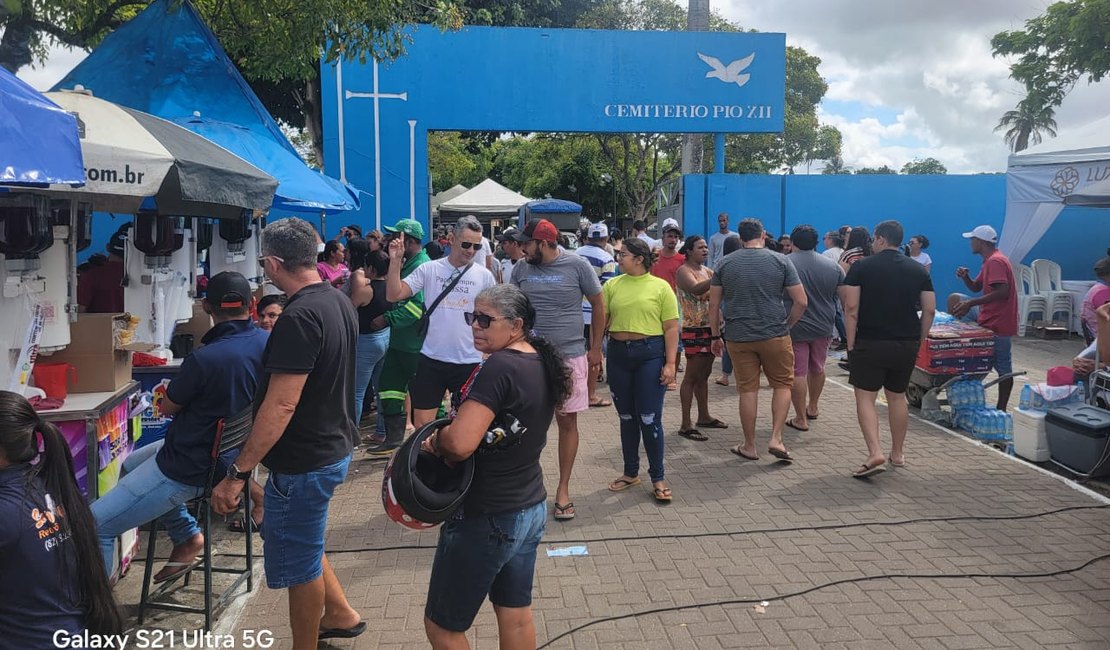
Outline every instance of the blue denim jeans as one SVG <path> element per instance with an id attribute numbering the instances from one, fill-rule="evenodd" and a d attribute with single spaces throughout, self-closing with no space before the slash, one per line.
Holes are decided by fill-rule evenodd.
<path id="1" fill-rule="evenodd" d="M 263 538 L 264 564 L 267 586 L 272 589 L 282 589 L 311 582 L 321 576 L 329 504 L 335 490 L 345 480 L 351 456 L 349 455 L 334 463 L 302 474 L 286 474 L 271 472 L 265 488 Z"/>
<path id="2" fill-rule="evenodd" d="M 469 629 L 487 596 L 493 605 L 517 608 L 531 606 L 537 548 L 544 533 L 547 519 L 546 501 L 542 501 L 523 509 L 494 515 L 479 515 L 452 519 L 442 525 L 430 578 L 425 616 L 444 629 L 462 633 Z"/>
<path id="3" fill-rule="evenodd" d="M 131 453 L 122 465 L 122 477 L 117 485 L 90 505 L 96 523 L 105 568 L 109 572 L 113 565 L 114 547 L 117 537 L 128 530 L 156 519 L 167 531 L 174 545 L 183 543 L 201 531 L 195 519 L 188 513 L 185 503 L 203 494 L 203 487 L 183 484 L 166 477 L 158 467 L 155 456 L 165 441 L 159 441 Z"/>
<path id="4" fill-rule="evenodd" d="M 634 341 L 610 341 L 607 354 L 608 380 L 615 407 L 619 415 L 621 439 L 624 462 L 624 475 L 634 479 L 639 473 L 639 443 L 642 438 L 648 461 L 650 478 L 654 482 L 664 480 L 664 438 L 662 424 L 662 409 L 667 386 L 660 384 L 660 374 L 665 362 L 665 344 L 662 335 Z"/>
<path id="5" fill-rule="evenodd" d="M 375 387 L 378 385 L 383 365 L 384 357 L 389 345 L 390 337 L 390 328 L 386 328 L 376 332 L 360 335 L 357 340 L 355 375 L 355 423 L 359 422 L 362 416 L 365 395 L 368 387 L 372 382 Z M 378 433 L 384 433 L 384 420 L 379 418 Z M 380 400 L 378 406 L 378 412 L 382 413 Z"/>

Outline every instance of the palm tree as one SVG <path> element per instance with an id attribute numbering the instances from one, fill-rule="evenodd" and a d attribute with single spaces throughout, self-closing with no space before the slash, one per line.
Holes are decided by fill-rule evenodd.
<path id="1" fill-rule="evenodd" d="M 1054 119 L 1054 106 L 1044 100 L 1038 94 L 1031 94 L 1017 104 L 1016 110 L 1009 110 L 1003 115 L 995 129 L 996 132 L 1006 129 L 1004 140 L 1014 153 L 1025 150 L 1030 144 L 1039 144 L 1042 140 L 1042 131 L 1055 138 L 1057 125 Z"/>

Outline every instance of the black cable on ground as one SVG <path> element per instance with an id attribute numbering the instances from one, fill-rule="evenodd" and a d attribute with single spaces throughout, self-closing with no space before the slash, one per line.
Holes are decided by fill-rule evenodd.
<path id="1" fill-rule="evenodd" d="M 1078 572 L 1098 562 L 1110 559 L 1110 552 L 1093 558 L 1075 567 L 1045 572 L 1016 574 L 1012 573 L 992 573 L 980 572 L 976 573 L 928 574 L 884 574 L 843 579 L 825 583 L 794 592 L 760 598 L 738 598 L 649 609 L 626 614 L 601 618 L 576 626 L 546 641 L 536 649 L 541 650 L 561 640 L 587 628 L 603 623 L 663 613 L 714 606 L 741 605 L 780 601 L 800 596 L 831 587 L 845 584 L 894 579 L 932 580 L 982 578 L 997 579 L 1021 579 L 1054 577 Z"/>
<path id="2" fill-rule="evenodd" d="M 596 538 L 577 540 L 560 539 L 556 540 L 548 539 L 543 540 L 544 545 L 567 544 L 582 544 L 647 540 L 704 538 L 792 532 L 802 532 L 847 529 L 862 527 L 889 527 L 923 523 L 972 521 L 1010 521 L 1031 519 L 1074 511 L 1109 509 L 1110 504 L 1089 506 L 1068 506 L 1036 513 L 1009 515 L 966 515 L 943 517 L 928 517 L 888 521 L 859 522 L 844 524 L 828 524 L 805 526 L 697 533 L 675 533 L 644 536 L 627 536 Z M 365 547 L 350 549 L 326 549 L 326 554 L 331 555 L 413 550 L 434 550 L 437 545 L 399 545 L 379 547 Z M 144 562 L 145 558 L 135 557 L 132 562 Z M 253 556 L 260 559 L 264 557 L 262 553 L 257 553 Z M 159 561 L 164 561 L 170 558 L 154 558 Z"/>
<path id="3" fill-rule="evenodd" d="M 1025 520 L 1072 511 L 1106 509 L 1109 505 L 1096 505 L 1094 506 L 1070 506 L 1037 513 L 1012 515 L 966 515 L 943 517 L 928 517 L 888 521 L 859 522 L 844 524 L 823 524 L 819 525 L 698 533 L 674 533 L 644 536 L 626 536 L 580 539 L 543 539 L 544 545 L 561 544 L 583 544 L 628 541 L 665 539 L 685 539 L 793 532 L 800 532 L 848 529 L 862 527 L 886 527 L 935 522 L 988 521 Z M 437 545 L 408 545 L 406 546 L 370 547 L 350 549 L 327 550 L 328 555 L 369 552 L 378 552 L 402 550 L 424 550 L 435 549 Z"/>

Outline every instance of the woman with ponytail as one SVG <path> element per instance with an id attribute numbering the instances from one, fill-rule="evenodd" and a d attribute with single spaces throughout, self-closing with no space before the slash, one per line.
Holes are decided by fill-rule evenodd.
<path id="1" fill-rule="evenodd" d="M 55 632 L 64 631 L 67 637 L 87 631 L 97 635 L 119 634 L 123 624 L 101 561 L 95 521 L 75 481 L 70 450 L 55 425 L 42 421 L 23 396 L 0 390 L 0 582 L 0 647 L 21 648 L 53 648 Z"/>
<path id="2" fill-rule="evenodd" d="M 607 328 L 610 336 L 607 352 L 610 388 L 619 419 L 624 472 L 609 484 L 609 491 L 619 492 L 641 484 L 639 449 L 642 440 L 648 461 L 648 474 L 652 482 L 654 498 L 660 502 L 671 502 L 672 492 L 665 479 L 662 410 L 667 386 L 675 380 L 679 335 L 679 312 L 675 294 L 667 282 L 650 274 L 653 261 L 651 252 L 643 241 L 629 238 L 618 260 L 622 274 L 603 285 Z"/>
<path id="3" fill-rule="evenodd" d="M 475 471 L 472 485 L 459 512 L 442 527 L 433 565 L 425 614 L 425 629 L 433 648 L 465 647 L 465 634 L 487 596 L 493 605 L 499 628 L 500 648 L 511 650 L 537 647 L 531 608 L 532 588 L 536 551 L 546 527 L 546 496 L 540 458 L 556 407 L 570 395 L 571 377 L 565 361 L 556 347 L 533 333 L 536 312 L 525 295 L 513 284 L 500 284 L 484 289 L 475 299 L 474 311 L 464 315 L 471 328 L 476 349 L 488 356 L 462 388 L 452 423 L 427 439 L 422 450 L 456 462 L 475 456 Z"/>

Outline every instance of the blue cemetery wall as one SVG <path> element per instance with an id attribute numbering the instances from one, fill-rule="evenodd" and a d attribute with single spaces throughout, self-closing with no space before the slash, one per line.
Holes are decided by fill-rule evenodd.
<path id="1" fill-rule="evenodd" d="M 863 225 L 871 229 L 883 219 L 897 219 L 905 226 L 907 239 L 914 234 L 924 234 L 932 242 L 928 252 L 933 259 L 932 273 L 939 300 L 963 285 L 954 275 L 955 267 L 963 265 L 975 272 L 981 264 L 961 235 L 977 225 L 988 224 L 1001 231 L 1005 208 L 1005 175 L 931 175 L 912 176 L 890 175 L 801 175 L 785 176 L 710 174 L 685 178 L 684 215 L 687 231 L 702 234 L 716 232 L 716 215 L 721 211 L 729 213 L 732 227 L 743 217 L 759 217 L 767 230 L 778 235 L 808 222 L 822 235 L 843 225 Z M 1054 227 L 1044 239 L 1054 241 L 1058 236 Z"/>
<path id="2" fill-rule="evenodd" d="M 427 132 L 431 130 L 480 130 L 558 132 L 687 132 L 710 133 L 781 132 L 785 86 L 785 35 L 765 33 L 657 32 L 469 27 L 456 32 L 443 32 L 429 25 L 412 28 L 406 55 L 390 63 L 322 64 L 325 165 L 330 175 L 336 175 L 373 195 L 352 220 L 370 228 L 410 216 L 428 224 Z"/>
<path id="3" fill-rule="evenodd" d="M 1044 238 L 1034 246 L 1023 262 L 1029 264 L 1036 259 L 1042 258 L 1056 261 L 1061 267 L 1062 278 L 1066 280 L 1096 280 L 1093 271 L 1094 262 L 1107 255 L 1107 250 L 1110 245 L 1110 209 L 1079 207 L 1068 207 L 1062 211 Z"/>

